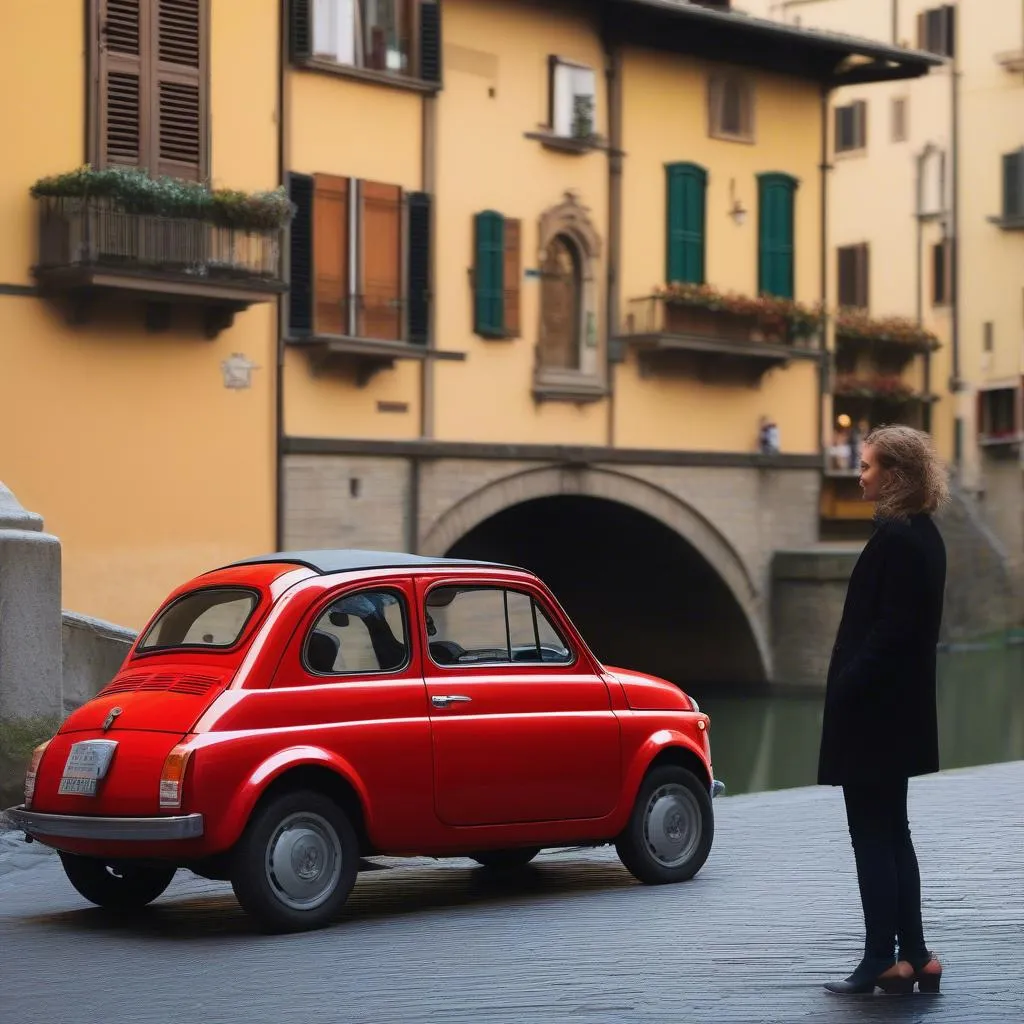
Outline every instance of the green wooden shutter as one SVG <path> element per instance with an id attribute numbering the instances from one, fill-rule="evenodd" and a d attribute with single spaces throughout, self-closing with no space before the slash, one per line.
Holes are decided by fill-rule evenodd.
<path id="1" fill-rule="evenodd" d="M 475 333 L 487 337 L 504 337 L 504 219 L 502 215 L 493 211 L 485 211 L 475 216 Z"/>
<path id="2" fill-rule="evenodd" d="M 707 172 L 696 164 L 680 163 L 667 165 L 667 244 L 666 277 L 668 282 L 703 283 L 705 278 L 705 236 Z"/>
<path id="3" fill-rule="evenodd" d="M 797 180 L 789 175 L 773 173 L 759 175 L 759 293 L 792 299 L 794 295 L 794 203 Z"/>

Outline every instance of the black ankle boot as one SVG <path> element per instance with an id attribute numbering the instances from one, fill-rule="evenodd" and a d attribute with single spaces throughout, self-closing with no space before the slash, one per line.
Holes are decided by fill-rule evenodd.
<path id="1" fill-rule="evenodd" d="M 857 995 L 872 994 L 877 987 L 887 994 L 913 994 L 915 979 L 914 969 L 908 964 L 899 961 L 879 972 L 876 965 L 863 962 L 846 980 L 826 983 L 823 987 L 831 993 L 842 995 Z"/>

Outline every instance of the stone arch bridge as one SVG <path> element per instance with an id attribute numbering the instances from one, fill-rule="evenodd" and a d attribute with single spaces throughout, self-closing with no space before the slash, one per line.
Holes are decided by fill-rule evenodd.
<path id="1" fill-rule="evenodd" d="M 564 449 L 506 446 L 292 440 L 284 468 L 285 506 L 282 543 L 286 548 L 363 547 L 499 560 L 531 568 L 545 578 L 601 661 L 653 672 L 681 684 L 755 684 L 779 680 L 779 666 L 787 663 L 786 649 L 809 624 L 791 624 L 772 614 L 772 564 L 776 551 L 807 547 L 817 537 L 820 476 L 816 457 L 707 456 L 664 452 L 628 453 L 611 449 Z M 824 632 L 834 628 L 835 608 L 828 608 Z"/>

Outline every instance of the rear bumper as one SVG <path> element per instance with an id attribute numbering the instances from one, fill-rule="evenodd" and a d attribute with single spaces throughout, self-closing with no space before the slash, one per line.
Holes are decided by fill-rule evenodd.
<path id="1" fill-rule="evenodd" d="M 199 839 L 204 833 L 204 816 L 198 813 L 171 817 L 103 817 L 62 815 L 28 811 L 22 806 L 8 809 L 5 813 L 15 827 L 33 837 L 144 842 Z"/>
<path id="2" fill-rule="evenodd" d="M 712 781 L 711 790 L 711 795 L 713 799 L 724 793 L 726 788 L 724 782 L 716 779 Z"/>

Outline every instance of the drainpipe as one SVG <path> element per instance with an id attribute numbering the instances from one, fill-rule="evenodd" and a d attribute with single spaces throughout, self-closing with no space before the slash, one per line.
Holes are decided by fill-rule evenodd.
<path id="1" fill-rule="evenodd" d="M 831 354 L 827 343 L 828 325 L 827 301 L 828 295 L 827 279 L 828 261 L 828 175 L 831 168 L 828 158 L 829 103 L 831 88 L 827 83 L 822 85 L 821 98 L 821 146 L 819 170 L 820 174 L 820 286 L 821 318 L 820 337 L 821 351 L 819 363 L 818 438 L 819 458 L 823 472 L 825 464 L 825 400 L 827 392 Z"/>
<path id="2" fill-rule="evenodd" d="M 287 328 L 286 314 L 287 302 L 283 295 L 278 300 L 278 315 L 276 345 L 276 362 L 274 388 L 275 454 L 275 547 L 279 552 L 284 547 L 286 495 L 284 465 L 285 431 L 284 418 L 284 383 L 285 339 Z M 285 186 L 286 164 L 286 94 L 285 83 L 288 66 L 289 41 L 288 4 L 279 4 L 279 44 L 277 66 L 277 169 L 279 184 Z M 288 253 L 287 246 L 282 246 L 282 264 L 286 264 Z M 287 231 L 282 231 L 282 239 L 288 239 Z"/>
<path id="3" fill-rule="evenodd" d="M 959 192 L 960 98 L 959 41 L 955 39 L 951 70 L 951 273 L 951 350 L 952 364 L 950 390 L 954 395 L 959 395 L 963 389 L 960 361 L 960 225 Z M 964 446 L 962 404 L 957 397 L 954 427 L 954 465 L 957 472 L 962 473 L 963 447 Z"/>
<path id="4" fill-rule="evenodd" d="M 622 145 L 623 86 L 622 77 L 622 49 L 613 40 L 614 31 L 605 19 L 602 28 L 602 35 L 608 102 L 609 131 L 608 148 L 608 240 L 605 314 L 607 346 L 606 356 L 607 402 L 606 445 L 610 448 L 615 446 L 615 413 L 614 386 L 615 366 L 621 359 L 615 339 L 620 328 L 620 280 L 622 225 L 623 158 Z"/>
<path id="5" fill-rule="evenodd" d="M 915 188 L 916 204 L 916 302 L 915 317 L 918 327 L 923 327 L 924 287 L 924 224 L 922 214 L 922 201 L 924 182 L 924 163 L 934 149 L 929 142 L 915 158 L 916 174 Z M 932 353 L 926 350 L 924 354 L 924 391 L 926 395 L 931 393 Z M 923 411 L 923 426 L 926 431 L 931 432 L 932 426 L 932 405 L 926 402 Z"/>

